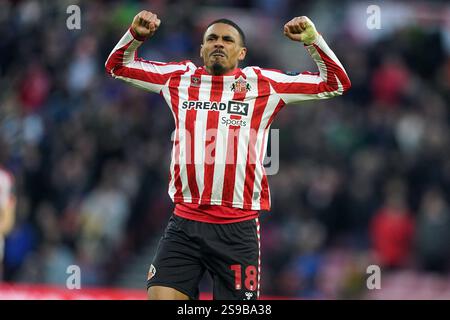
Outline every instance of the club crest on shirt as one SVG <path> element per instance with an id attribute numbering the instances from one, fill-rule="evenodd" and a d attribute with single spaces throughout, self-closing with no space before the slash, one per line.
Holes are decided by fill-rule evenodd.
<path id="1" fill-rule="evenodd" d="M 231 91 L 235 92 L 236 93 L 243 93 L 247 92 L 251 90 L 251 87 L 249 83 L 241 77 L 239 77 L 231 86 Z"/>

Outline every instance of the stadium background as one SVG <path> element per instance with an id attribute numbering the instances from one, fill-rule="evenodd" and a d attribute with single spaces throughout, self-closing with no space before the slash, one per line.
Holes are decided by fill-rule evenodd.
<path id="1" fill-rule="evenodd" d="M 312 19 L 345 67 L 352 81 L 352 88 L 347 95 L 335 99 L 289 106 L 280 114 L 272 128 L 280 128 L 280 171 L 269 179 L 272 192 L 273 211 L 262 214 L 262 292 L 271 297 L 343 299 L 412 298 L 434 299 L 450 298 L 450 145 L 449 141 L 450 71 L 450 5 L 444 1 L 397 1 L 393 2 L 260 0 L 171 1 L 4 1 L 0 2 L 0 163 L 16 175 L 18 204 L 15 228 L 7 238 L 3 282 L 0 286 L 0 298 L 52 297 L 50 288 L 56 286 L 66 293 L 67 265 L 80 265 L 83 288 L 122 288 L 144 290 L 147 269 L 173 206 L 166 192 L 173 119 L 161 96 L 145 93 L 106 76 L 103 65 L 109 53 L 139 10 L 146 9 L 157 13 L 163 22 L 156 35 L 141 48 L 139 55 L 149 60 L 170 61 L 190 59 L 199 64 L 198 52 L 204 25 L 216 17 L 227 17 L 235 20 L 247 34 L 249 52 L 245 64 L 291 71 L 316 70 L 305 50 L 282 36 L 282 25 L 296 15 L 307 15 Z M 373 263 L 381 267 L 381 290 L 367 290 L 367 267 Z M 68 30 L 66 8 L 74 3 L 81 7 L 81 30 Z M 367 7 L 374 4 L 381 9 L 381 29 L 369 29 Z M 210 281 L 202 282 L 202 293 L 210 293 Z"/>

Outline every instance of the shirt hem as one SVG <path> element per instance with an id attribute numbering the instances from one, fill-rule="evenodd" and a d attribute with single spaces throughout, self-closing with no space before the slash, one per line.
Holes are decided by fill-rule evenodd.
<path id="1" fill-rule="evenodd" d="M 173 210 L 175 215 L 188 220 L 191 220 L 204 223 L 217 224 L 229 224 L 242 222 L 250 220 L 253 220 L 259 217 L 259 214 L 249 216 L 240 218 L 232 219 L 234 218 L 224 218 L 214 217 L 214 219 L 204 218 L 200 217 L 196 215 L 186 214 L 182 213 L 177 210 Z"/>
<path id="2" fill-rule="evenodd" d="M 247 210 L 259 210 L 270 211 L 270 205 L 268 206 L 262 206 L 255 208 L 256 207 L 245 208 L 244 204 L 241 202 L 234 202 L 226 201 L 211 199 L 207 199 L 202 202 L 204 203 L 202 203 L 200 198 L 196 198 L 176 197 L 171 197 L 172 201 L 176 204 L 177 203 L 185 203 L 198 204 L 219 205 L 233 208 L 237 208 Z"/>

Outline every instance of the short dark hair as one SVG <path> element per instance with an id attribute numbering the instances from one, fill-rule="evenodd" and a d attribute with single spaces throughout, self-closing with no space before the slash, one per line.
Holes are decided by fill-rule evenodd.
<path id="1" fill-rule="evenodd" d="M 209 24 L 208 25 L 206 28 L 205 32 L 211 26 L 215 24 L 220 23 L 227 24 L 231 26 L 237 30 L 241 38 L 242 45 L 245 46 L 245 37 L 244 33 L 240 27 L 234 22 L 230 20 L 225 18 L 223 18 L 215 20 Z"/>

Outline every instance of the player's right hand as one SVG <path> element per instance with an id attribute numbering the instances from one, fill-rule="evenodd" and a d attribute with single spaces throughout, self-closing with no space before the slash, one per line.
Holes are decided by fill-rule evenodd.
<path id="1" fill-rule="evenodd" d="M 134 18 L 131 27 L 135 32 L 138 36 L 147 38 L 152 36 L 156 31 L 160 25 L 161 21 L 158 19 L 157 15 L 145 10 L 138 13 Z"/>

